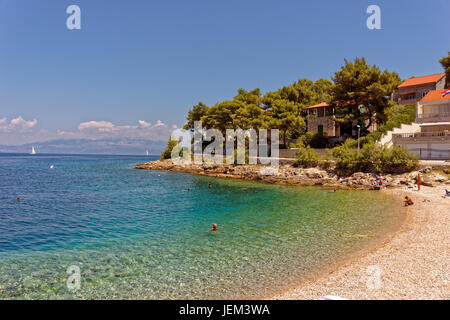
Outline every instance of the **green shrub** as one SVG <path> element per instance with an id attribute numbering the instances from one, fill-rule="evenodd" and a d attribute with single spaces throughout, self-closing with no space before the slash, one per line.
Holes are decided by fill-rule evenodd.
<path id="1" fill-rule="evenodd" d="M 365 143 L 359 152 L 355 146 L 355 141 L 351 139 L 347 139 L 345 143 L 333 149 L 333 155 L 336 165 L 336 170 L 339 175 L 347 176 L 357 172 L 377 173 L 381 172 L 386 173 L 399 173 L 412 171 L 417 165 L 417 157 L 411 154 L 404 148 L 398 146 L 394 146 L 390 148 L 384 147 L 373 142 Z"/>
<path id="2" fill-rule="evenodd" d="M 353 139 L 347 139 L 343 144 L 332 149 L 332 153 L 335 160 L 336 170 L 339 173 L 337 174 L 346 176 L 358 171 L 358 152 L 356 148 L 351 145 L 355 142 Z"/>
<path id="3" fill-rule="evenodd" d="M 393 146 L 390 148 L 385 148 L 382 157 L 382 161 L 384 165 L 383 171 L 386 172 L 398 173 L 405 172 L 409 172 L 415 170 L 417 166 L 418 160 L 417 156 L 412 155 L 407 149 L 399 146 Z"/>
<path id="4" fill-rule="evenodd" d="M 307 132 L 307 133 L 301 136 L 297 141 L 301 142 L 303 146 L 308 146 L 312 148 L 324 148 L 326 147 L 328 143 L 328 139 L 324 136 L 317 133 L 309 132 Z"/>
<path id="5" fill-rule="evenodd" d="M 321 168 L 326 169 L 330 168 L 333 163 L 333 159 L 332 150 L 328 149 L 326 149 L 326 155 L 325 157 L 321 157 L 321 161 L 320 159 L 319 165 Z"/>
<path id="6" fill-rule="evenodd" d="M 295 162 L 294 163 L 294 167 L 315 167 L 318 165 L 320 158 L 319 154 L 308 146 L 306 147 L 300 147 L 298 152 L 297 153 L 297 158 Z"/>

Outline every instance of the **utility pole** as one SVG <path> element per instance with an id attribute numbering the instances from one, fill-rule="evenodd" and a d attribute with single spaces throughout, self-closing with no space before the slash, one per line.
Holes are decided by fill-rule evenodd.
<path id="1" fill-rule="evenodd" d="M 358 131 L 358 153 L 360 149 L 360 125 L 357 125 Z"/>

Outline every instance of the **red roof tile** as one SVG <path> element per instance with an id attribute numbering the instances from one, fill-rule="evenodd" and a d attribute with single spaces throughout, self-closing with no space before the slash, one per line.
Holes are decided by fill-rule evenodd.
<path id="1" fill-rule="evenodd" d="M 442 97 L 442 93 L 449 89 L 445 89 L 447 90 L 435 90 L 431 91 L 424 97 L 420 100 L 420 103 L 427 102 L 435 101 L 439 101 L 450 100 L 450 94 L 448 94 L 444 97 Z"/>
<path id="2" fill-rule="evenodd" d="M 435 83 L 442 78 L 445 74 L 446 73 L 438 73 L 440 74 L 436 74 L 419 77 L 411 78 L 405 81 L 397 87 L 399 88 L 426 84 L 431 83 Z"/>
<path id="3" fill-rule="evenodd" d="M 315 105 L 307 107 L 306 109 L 316 108 L 321 107 L 325 107 L 329 106 L 329 104 L 325 102 L 322 102 L 322 103 Z"/>

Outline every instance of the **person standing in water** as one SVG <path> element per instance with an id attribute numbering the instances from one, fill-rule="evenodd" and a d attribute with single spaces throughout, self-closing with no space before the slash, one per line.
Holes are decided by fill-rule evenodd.
<path id="1" fill-rule="evenodd" d="M 213 223 L 212 228 L 211 227 L 210 231 L 215 232 L 217 231 L 217 224 L 215 223 Z"/>

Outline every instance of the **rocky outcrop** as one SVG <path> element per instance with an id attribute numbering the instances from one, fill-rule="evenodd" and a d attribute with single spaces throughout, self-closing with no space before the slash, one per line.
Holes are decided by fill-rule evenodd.
<path id="1" fill-rule="evenodd" d="M 277 171 L 269 167 L 260 165 L 234 165 L 205 163 L 203 164 L 196 164 L 185 161 L 175 163 L 171 160 L 156 161 L 144 163 L 136 165 L 136 169 L 141 169 L 175 171 L 203 175 L 227 178 L 232 178 L 257 181 L 280 184 L 299 185 L 304 185 L 308 186 L 317 185 L 335 188 L 347 188 L 365 190 L 374 190 L 379 188 L 376 182 L 376 175 L 369 173 L 363 173 L 359 172 L 347 177 L 339 177 L 332 168 L 327 170 L 316 168 L 295 168 L 289 165 L 281 165 Z M 392 188 L 410 185 L 414 185 L 418 172 L 414 172 L 402 174 L 387 174 L 383 176 L 383 187 Z M 434 186 L 441 184 L 450 184 L 449 177 L 430 172 L 427 173 L 421 172 L 422 181 L 424 185 Z"/>

